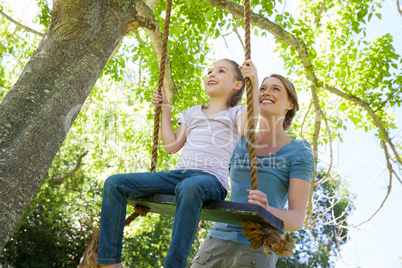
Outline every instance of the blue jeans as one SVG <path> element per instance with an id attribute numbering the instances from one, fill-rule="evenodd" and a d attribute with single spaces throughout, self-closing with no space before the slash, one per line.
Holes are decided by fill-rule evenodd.
<path id="1" fill-rule="evenodd" d="M 119 174 L 111 176 L 105 181 L 104 186 L 101 215 L 98 257 L 98 264 L 108 264 L 121 263 L 121 256 L 124 224 L 126 215 L 127 199 L 133 199 L 152 194 L 167 194 L 176 196 L 176 208 L 174 220 L 170 247 L 164 263 L 164 268 L 177 268 L 186 266 L 187 260 L 197 228 L 203 202 L 207 200 L 224 200 L 227 193 L 217 178 L 209 173 L 197 170 L 175 170 L 168 172 Z"/>

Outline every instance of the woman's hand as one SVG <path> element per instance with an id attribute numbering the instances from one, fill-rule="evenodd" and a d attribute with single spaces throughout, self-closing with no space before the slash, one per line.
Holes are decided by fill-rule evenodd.
<path id="1" fill-rule="evenodd" d="M 259 190 L 247 190 L 248 194 L 248 203 L 251 204 L 259 205 L 260 206 L 267 210 L 268 210 L 269 206 L 266 194 L 263 192 Z"/>
<path id="2" fill-rule="evenodd" d="M 252 61 L 250 60 L 245 60 L 242 66 L 239 66 L 239 68 L 243 76 L 243 78 L 249 78 L 253 85 L 253 87 L 258 87 L 258 79 L 257 70 Z"/>
<path id="3" fill-rule="evenodd" d="M 164 104 L 168 104 L 168 101 L 164 91 L 164 89 L 162 86 L 161 94 L 158 94 L 158 90 L 156 89 L 153 94 L 152 98 L 152 102 L 156 107 L 159 104 L 166 105 Z"/>

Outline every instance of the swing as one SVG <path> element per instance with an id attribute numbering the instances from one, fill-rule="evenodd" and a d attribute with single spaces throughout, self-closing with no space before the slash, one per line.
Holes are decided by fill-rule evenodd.
<path id="1" fill-rule="evenodd" d="M 211 221 L 220 222 L 238 225 L 242 225 L 244 234 L 247 236 L 252 248 L 256 249 L 263 245 L 265 253 L 270 255 L 266 249 L 271 249 L 278 255 L 293 255 L 289 252 L 294 246 L 294 242 L 291 242 L 290 235 L 286 234 L 284 240 L 278 231 L 284 230 L 284 222 L 260 206 L 252 204 L 224 201 L 210 200 L 203 203 L 200 219 Z M 175 196 L 171 195 L 154 194 L 150 196 L 128 200 L 128 204 L 135 208 L 135 212 L 126 219 L 125 225 L 127 225 L 138 216 L 145 216 L 149 211 L 160 214 L 174 216 L 175 212 Z M 255 147 L 255 137 L 253 115 L 252 88 L 251 80 L 246 78 L 246 87 L 248 116 L 248 134 L 250 150 L 251 185 L 253 190 L 258 190 L 257 169 Z M 167 46 L 172 0 L 167 0 L 167 6 L 162 48 L 162 57 L 160 63 L 160 68 L 158 88 L 158 93 L 161 94 L 165 72 L 165 68 L 167 53 Z M 160 122 L 161 106 L 156 106 L 155 111 L 153 141 L 152 153 L 151 172 L 155 172 L 156 169 L 159 127 Z M 250 5 L 249 0 L 245 0 L 244 5 L 245 27 L 245 58 L 250 60 Z M 268 228 L 269 233 L 267 236 L 263 228 Z"/>
<path id="2" fill-rule="evenodd" d="M 270 256 L 269 249 L 281 256 L 292 256 L 291 250 L 293 249 L 295 242 L 291 240 L 288 232 L 283 239 L 279 232 L 284 229 L 284 222 L 260 206 L 251 204 L 225 201 L 210 200 L 205 202 L 202 207 L 200 218 L 205 220 L 232 224 L 241 225 L 243 229 L 243 233 L 251 244 L 252 249 L 257 249 L 263 246 L 266 254 Z M 125 221 L 125 226 L 129 225 L 131 221 L 140 216 L 145 216 L 150 212 L 173 216 L 175 213 L 175 196 L 156 194 L 150 196 L 128 200 L 128 204 L 134 206 L 134 212 Z M 253 190 L 258 190 L 257 167 L 256 161 L 254 124 L 253 117 L 252 87 L 250 79 L 246 78 L 246 87 L 248 115 L 248 132 L 250 157 L 251 185 Z M 163 39 L 158 88 L 158 93 L 161 94 L 165 72 L 165 67 L 167 55 L 167 46 L 172 0 L 168 0 L 167 4 L 165 24 Z M 78 267 L 98 267 L 97 262 L 97 255 L 99 239 L 99 230 L 93 227 L 92 239 L 83 255 L 81 263 Z M 151 172 L 155 172 L 156 168 L 159 128 L 161 107 L 157 106 L 155 110 L 153 141 L 152 153 Z M 250 0 L 244 0 L 245 28 L 245 58 L 250 60 Z M 263 228 L 268 229 L 268 235 L 266 232 Z"/>
<path id="3" fill-rule="evenodd" d="M 279 230 L 283 230 L 283 221 L 272 214 L 260 206 L 252 204 L 214 200 L 210 200 L 203 203 L 200 219 L 209 221 L 220 222 L 237 225 L 242 225 L 242 220 L 247 220 L 257 222 L 264 228 L 273 228 Z M 148 207 L 151 212 L 164 215 L 174 216 L 175 212 L 175 196 L 171 195 L 167 195 L 156 194 L 147 197 L 130 200 L 128 200 L 128 204 L 134 207 L 137 206 Z"/>

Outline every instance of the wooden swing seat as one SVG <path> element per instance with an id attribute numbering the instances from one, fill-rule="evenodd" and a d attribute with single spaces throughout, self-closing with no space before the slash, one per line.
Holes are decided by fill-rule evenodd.
<path id="1" fill-rule="evenodd" d="M 200 219 L 204 220 L 232 224 L 241 226 L 243 220 L 248 220 L 260 223 L 264 228 L 268 227 L 283 231 L 284 225 L 283 221 L 272 214 L 260 206 L 251 204 L 225 201 L 210 200 L 203 203 Z M 156 194 L 138 199 L 129 199 L 128 204 L 132 206 L 138 205 L 151 208 L 151 212 L 165 215 L 174 216 L 176 206 L 175 197 L 174 195 L 169 195 Z"/>

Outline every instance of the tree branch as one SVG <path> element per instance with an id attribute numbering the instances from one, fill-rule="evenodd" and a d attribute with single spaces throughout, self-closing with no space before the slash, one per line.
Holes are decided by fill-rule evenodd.
<path id="1" fill-rule="evenodd" d="M 42 37 L 44 36 L 44 34 L 33 29 L 27 26 L 20 23 L 4 13 L 2 9 L 0 9 L 0 15 L 1 15 L 9 21 L 16 25 L 18 28 L 22 29 L 39 36 Z"/>
<path id="2" fill-rule="evenodd" d="M 133 22 L 128 24 L 127 31 L 127 33 L 134 30 L 138 28 L 146 28 L 147 30 L 156 31 L 159 27 L 159 25 L 156 19 L 154 18 L 147 18 L 140 16 L 136 16 L 133 21 Z"/>
<path id="3" fill-rule="evenodd" d="M 312 100 L 314 106 L 315 112 L 315 120 L 312 147 L 313 147 L 314 163 L 314 171 L 312 177 L 312 181 L 310 185 L 309 199 L 307 209 L 305 223 L 307 223 L 311 215 L 312 211 L 312 203 L 314 196 L 313 192 L 316 185 L 315 182 L 315 178 L 317 177 L 318 155 L 318 142 L 320 130 L 321 122 L 321 109 L 319 103 L 318 95 L 318 91 L 316 85 L 317 84 L 312 83 L 310 87 L 311 88 Z"/>
<path id="4" fill-rule="evenodd" d="M 321 249 L 328 255 L 326 256 L 331 256 L 331 255 L 325 247 L 317 238 L 314 234 L 312 230 L 309 228 L 307 228 L 307 229 L 310 233 L 313 238 L 318 244 Z"/>
<path id="5" fill-rule="evenodd" d="M 394 92 L 391 94 L 390 95 L 386 100 L 382 102 L 379 106 L 374 112 L 375 113 L 376 113 L 380 110 L 384 108 L 384 107 L 388 102 L 388 101 L 394 97 L 395 93 L 398 92 L 400 92 L 400 88 L 402 87 L 402 84 L 396 91 L 396 92 Z"/>
<path id="6" fill-rule="evenodd" d="M 350 228 L 354 228 L 359 226 L 369 221 L 381 210 L 389 196 L 392 188 L 392 165 L 390 161 L 390 155 L 389 155 L 386 143 L 382 139 L 381 143 L 381 147 L 382 146 L 384 150 L 385 156 L 387 163 L 387 167 L 389 171 L 389 181 L 388 190 L 386 195 L 378 209 L 367 219 L 364 221 L 358 224 L 351 226 L 348 227 Z"/>
<path id="7" fill-rule="evenodd" d="M 238 26 L 240 21 L 238 19 L 236 23 L 236 24 L 233 29 L 233 33 L 234 31 L 237 36 L 242 46 L 243 50 L 245 49 L 245 46 L 241 36 L 238 31 Z"/>
<path id="8" fill-rule="evenodd" d="M 230 31 L 229 33 L 221 35 L 224 41 L 226 48 L 228 48 L 230 51 L 230 49 L 225 37 L 229 35 L 230 33 L 231 35 Z"/>
<path id="9" fill-rule="evenodd" d="M 169 57 L 167 57 L 166 70 L 165 68 L 164 86 L 166 95 L 168 99 L 169 103 L 173 103 L 174 95 L 176 91 L 176 87 L 171 70 L 170 64 Z M 161 60 L 162 52 L 162 41 L 163 41 L 161 32 L 159 30 L 159 24 L 157 31 L 154 31 L 147 29 L 146 30 L 150 38 L 156 54 L 159 65 Z M 150 0 L 145 3 L 142 1 L 137 1 L 137 8 L 138 14 L 146 18 L 157 20 L 156 19 L 153 14 L 152 10 L 158 2 L 157 0 Z"/>
<path id="10" fill-rule="evenodd" d="M 319 24 L 321 19 L 322 13 L 324 10 L 326 6 L 326 4 L 325 0 L 323 0 L 321 4 L 320 5 L 320 9 L 316 17 L 315 22 L 318 25 Z"/>
<path id="11" fill-rule="evenodd" d="M 304 117 L 303 118 L 302 122 L 300 126 L 300 136 L 302 140 L 303 138 L 303 132 L 304 124 L 310 112 L 310 110 L 313 104 L 311 100 L 309 104 L 309 105 Z"/>
<path id="12" fill-rule="evenodd" d="M 85 151 L 83 154 L 79 155 L 77 161 L 76 165 L 73 170 L 72 170 L 63 176 L 61 177 L 56 179 L 54 178 L 48 180 L 49 182 L 57 185 L 61 185 L 65 180 L 73 175 L 81 168 L 82 164 L 82 159 L 87 155 L 88 151 Z"/>
<path id="13" fill-rule="evenodd" d="M 399 0 L 397 0 L 397 5 L 398 11 L 402 16 L 402 11 L 400 5 Z"/>
<path id="14" fill-rule="evenodd" d="M 332 135 L 331 130 L 329 126 L 328 121 L 324 113 L 322 113 L 322 116 L 324 120 L 326 127 L 328 135 L 330 150 L 330 163 L 328 169 L 326 173 L 322 179 L 315 183 L 315 187 L 316 186 L 327 181 L 328 178 L 330 178 L 330 173 L 332 168 L 333 162 L 333 156 L 332 139 Z"/>
<path id="15" fill-rule="evenodd" d="M 353 95 L 348 94 L 337 89 L 329 86 L 330 85 L 325 85 L 324 86 L 322 82 L 317 83 L 323 87 L 330 92 L 340 97 L 358 105 L 366 110 L 370 116 L 373 121 L 374 124 L 378 129 L 380 133 L 388 144 L 389 144 L 391 148 L 398 163 L 402 166 L 402 161 L 401 157 L 398 153 L 394 144 L 389 136 L 389 134 L 383 125 L 380 119 L 376 116 L 374 112 L 368 103 L 357 97 Z"/>

